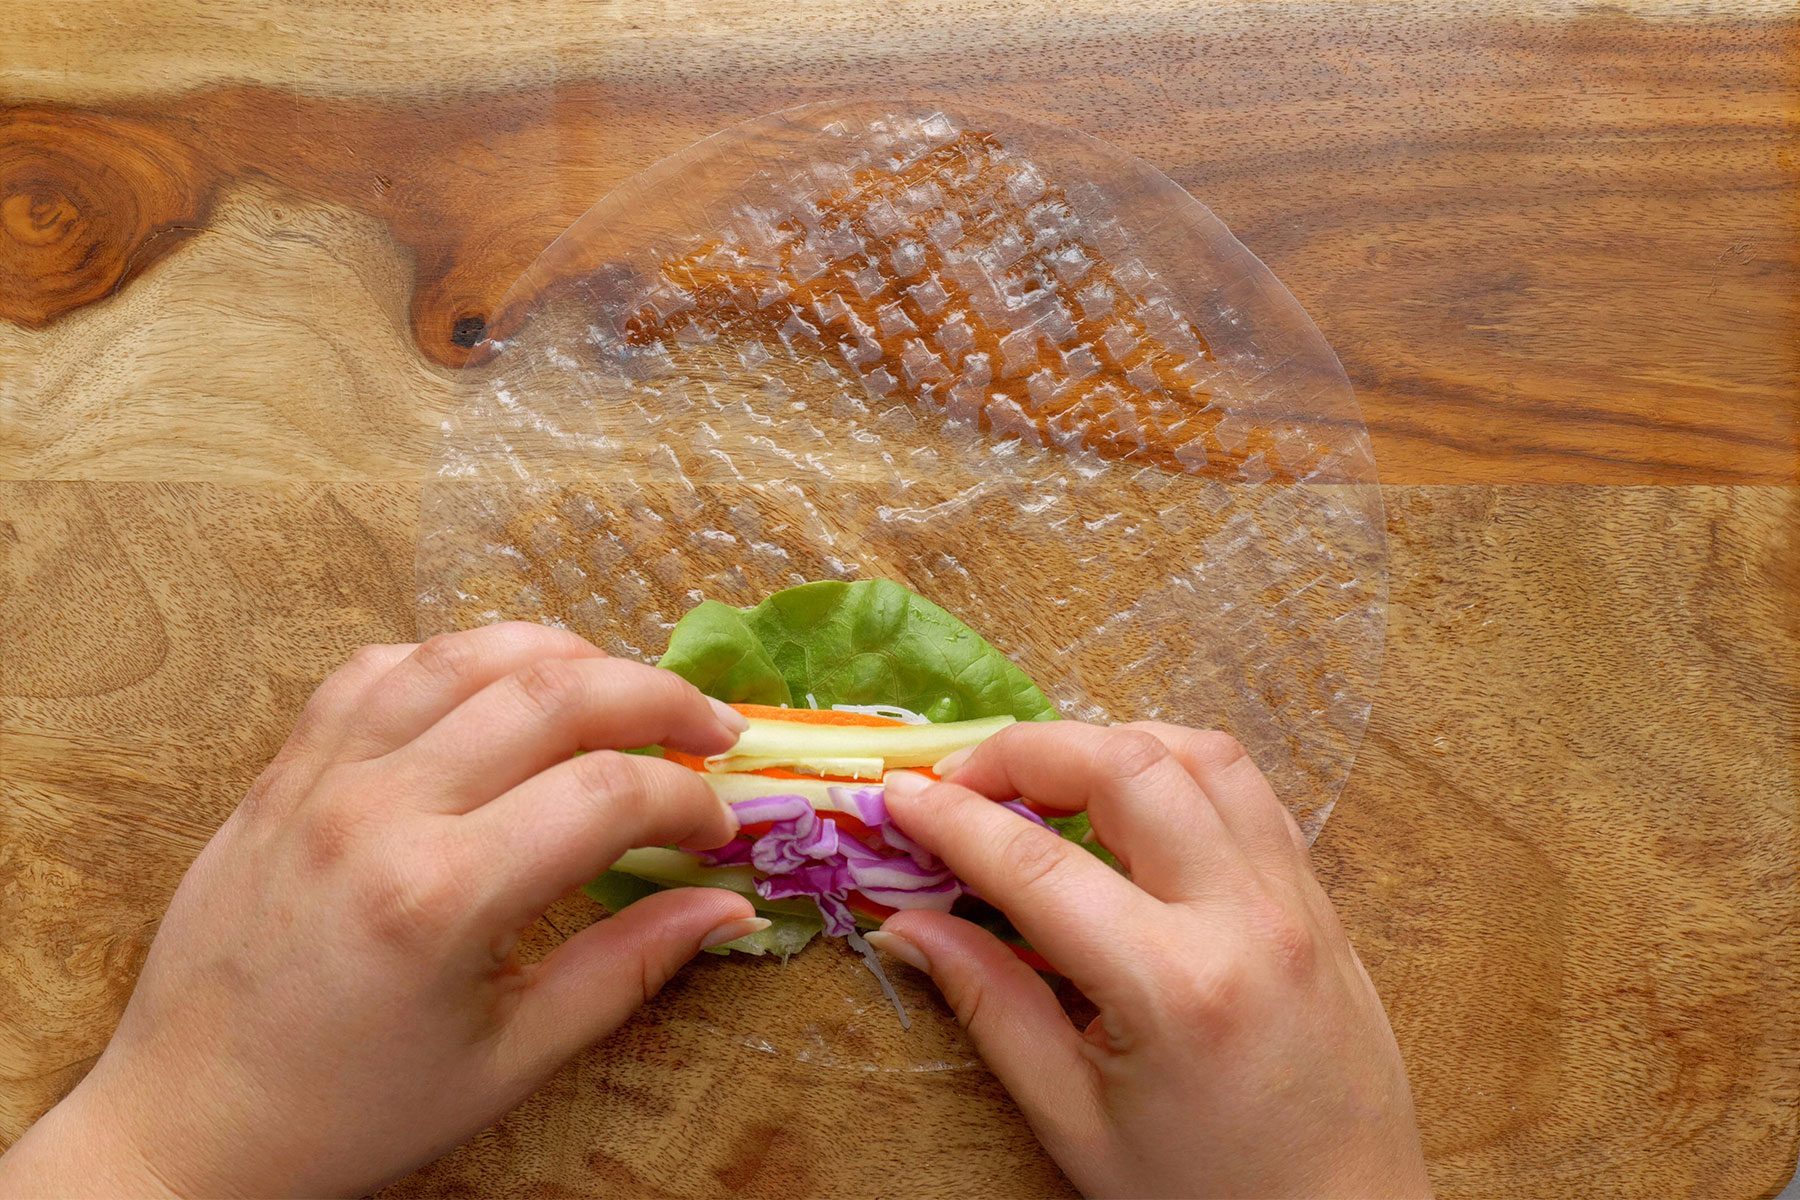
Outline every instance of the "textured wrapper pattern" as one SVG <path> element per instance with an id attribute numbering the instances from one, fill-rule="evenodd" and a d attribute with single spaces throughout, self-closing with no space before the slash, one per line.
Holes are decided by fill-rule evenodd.
<path id="1" fill-rule="evenodd" d="M 1245 744 L 1310 837 L 1321 827 L 1355 757 L 1381 661 L 1386 587 L 1383 513 L 1365 428 L 1341 365 L 1292 296 L 1203 206 L 1155 169 L 1087 136 L 1007 116 L 855 103 L 793 109 L 725 131 L 638 176 L 595 205 L 524 274 L 493 319 L 469 405 L 446 424 L 443 469 L 427 490 L 417 570 L 423 634 L 514 617 L 566 625 L 613 653 L 654 661 L 678 617 L 703 598 L 743 606 L 804 580 L 892 577 L 950 610 L 1020 663 L 1068 716 L 1099 721 L 1154 719 L 1228 729 Z"/>

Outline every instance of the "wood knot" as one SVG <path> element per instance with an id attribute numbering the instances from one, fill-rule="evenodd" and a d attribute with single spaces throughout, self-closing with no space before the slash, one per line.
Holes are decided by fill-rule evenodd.
<path id="1" fill-rule="evenodd" d="M 467 349 L 475 347 L 484 338 L 486 331 L 486 320 L 480 316 L 467 315 L 456 318 L 453 324 L 451 340 L 454 345 Z"/>
<path id="2" fill-rule="evenodd" d="M 75 205 L 62 193 L 51 189 L 37 192 L 11 194 L 0 200 L 0 223 L 8 236 L 24 244 L 38 246 L 50 244 L 68 236 L 79 215 Z"/>
<path id="3" fill-rule="evenodd" d="M 195 154 L 161 127 L 148 122 L 49 108 L 0 112 L 0 319 L 39 327 L 70 310 L 105 296 L 180 239 L 154 236 L 199 223 L 211 197 Z"/>

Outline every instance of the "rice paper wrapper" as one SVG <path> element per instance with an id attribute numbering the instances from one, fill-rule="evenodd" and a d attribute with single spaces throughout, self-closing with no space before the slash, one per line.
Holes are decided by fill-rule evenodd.
<path id="1" fill-rule="evenodd" d="M 702 598 L 742 606 L 809 579 L 893 578 L 948 609 L 1018 662 L 1068 716 L 1097 722 L 1154 719 L 1229 730 L 1245 744 L 1310 838 L 1321 828 L 1355 758 L 1382 660 L 1386 583 L 1385 521 L 1367 434 L 1344 370 L 1300 305 L 1203 205 L 1151 166 L 1083 134 L 1001 114 L 854 102 L 790 109 L 719 133 L 636 177 L 590 208 L 520 279 L 489 322 L 462 408 L 445 422 L 442 468 L 427 488 L 416 568 L 422 634 L 514 618 L 566 625 L 611 653 L 655 661 L 675 621 Z M 859 1068 L 961 1065 L 974 1057 L 922 982 L 897 979 L 909 1007 L 939 1012 L 902 1038 L 872 981 L 835 949 L 775 962 L 703 964 L 688 1013 L 776 1052 Z M 719 982 L 731 1012 L 703 1000 L 712 976 L 745 968 L 780 983 Z"/>

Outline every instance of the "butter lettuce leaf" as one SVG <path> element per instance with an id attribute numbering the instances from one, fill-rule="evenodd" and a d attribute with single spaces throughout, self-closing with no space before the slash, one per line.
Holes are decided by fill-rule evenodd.
<path id="1" fill-rule="evenodd" d="M 805 584 L 777 592 L 750 609 L 705 601 L 680 619 L 659 665 L 683 676 L 709 695 L 731 702 L 829 708 L 835 705 L 899 705 L 938 723 L 1005 715 L 1021 720 L 1052 719 L 1056 713 L 1048 698 L 1018 666 L 946 610 L 892 581 L 871 580 L 854 582 L 827 581 Z"/>
<path id="2" fill-rule="evenodd" d="M 722 955 L 735 951 L 756 955 L 777 954 L 784 961 L 822 931 L 822 920 L 766 908 L 760 897 L 751 894 L 748 898 L 756 906 L 758 914 L 770 920 L 770 927 L 706 950 L 710 953 Z M 608 870 L 582 888 L 583 892 L 612 914 L 616 914 L 643 897 L 663 889 L 664 885 L 618 870 Z"/>
<path id="3" fill-rule="evenodd" d="M 746 619 L 746 612 L 715 601 L 704 601 L 682 617 L 672 632 L 670 644 L 658 665 L 675 672 L 708 695 L 734 703 L 791 705 L 792 691 L 754 626 Z"/>

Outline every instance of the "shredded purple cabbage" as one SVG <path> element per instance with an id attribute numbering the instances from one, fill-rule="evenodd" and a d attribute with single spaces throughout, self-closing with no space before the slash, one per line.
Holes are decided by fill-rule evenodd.
<path id="1" fill-rule="evenodd" d="M 834 786 L 827 789 L 833 801 L 843 809 L 856 813 L 864 823 L 873 827 L 885 826 L 890 819 L 885 803 L 884 788 L 877 786 Z"/>
<path id="2" fill-rule="evenodd" d="M 752 846 L 749 841 L 741 838 L 734 838 L 730 843 L 712 850 L 700 852 L 697 856 L 706 866 L 719 866 L 749 864 L 752 860 Z"/>
<path id="3" fill-rule="evenodd" d="M 842 786 L 827 790 L 834 805 L 879 835 L 881 845 L 872 845 L 818 814 L 803 796 L 776 794 L 735 802 L 731 806 L 741 825 L 770 823 L 768 831 L 756 837 L 741 834 L 728 844 L 698 856 L 709 865 L 750 865 L 755 869 L 754 890 L 766 900 L 809 898 L 818 906 L 827 935 L 844 937 L 859 953 L 897 1013 L 903 1030 L 911 1027 L 909 1019 L 873 948 L 859 934 L 847 899 L 852 891 L 889 908 L 950 910 L 958 896 L 975 893 L 955 877 L 945 864 L 893 824 L 880 786 Z M 1003 806 L 1040 825 L 1048 823 L 1019 801 L 1007 801 Z"/>
<path id="4" fill-rule="evenodd" d="M 751 865 L 756 872 L 755 889 L 766 900 L 808 897 L 818 905 L 827 935 L 846 936 L 855 930 L 855 918 L 848 905 L 849 892 L 858 891 L 874 902 L 896 909 L 927 908 L 946 912 L 967 889 L 930 851 L 904 834 L 892 821 L 880 786 L 848 786 L 829 789 L 833 802 L 879 834 L 883 845 L 872 846 L 815 812 L 805 797 L 775 794 L 732 803 L 741 825 L 771 823 L 771 829 L 756 838 L 742 836 L 699 857 L 709 865 Z M 1012 800 L 1004 806 L 1039 824 L 1046 822 L 1023 804 Z"/>
<path id="5" fill-rule="evenodd" d="M 772 794 L 734 803 L 732 807 L 741 824 L 752 824 L 767 821 L 793 820 L 802 818 L 812 812 L 811 806 L 805 798 L 796 794 Z"/>

